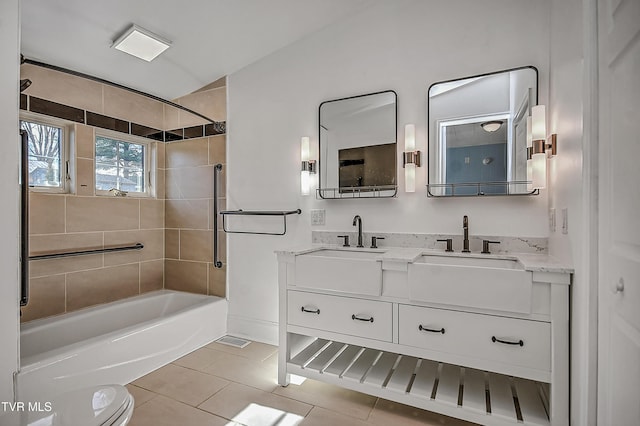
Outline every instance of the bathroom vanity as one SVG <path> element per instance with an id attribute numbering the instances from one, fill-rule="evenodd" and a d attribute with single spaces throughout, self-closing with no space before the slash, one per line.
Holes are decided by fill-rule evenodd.
<path id="1" fill-rule="evenodd" d="M 322 245 L 277 252 L 279 265 L 279 385 L 287 386 L 291 373 L 477 423 L 495 425 L 569 425 L 569 287 L 572 269 L 556 263 L 546 255 L 489 255 L 436 252 L 418 248 L 358 249 Z"/>

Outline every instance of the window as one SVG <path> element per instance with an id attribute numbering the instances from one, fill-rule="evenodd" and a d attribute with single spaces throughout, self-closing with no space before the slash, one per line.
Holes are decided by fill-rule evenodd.
<path id="1" fill-rule="evenodd" d="M 145 196 L 149 195 L 149 160 L 149 144 L 145 142 L 137 142 L 125 141 L 116 137 L 97 135 L 95 142 L 95 176 L 96 194 L 103 194 L 114 189 L 127 192 L 132 195 Z"/>
<path id="2" fill-rule="evenodd" d="M 20 120 L 20 129 L 26 131 L 28 139 L 29 186 L 36 190 L 51 192 L 66 192 L 68 176 L 68 163 L 65 156 L 66 152 L 67 129 L 64 125 L 54 124 L 46 120 L 32 119 Z"/>

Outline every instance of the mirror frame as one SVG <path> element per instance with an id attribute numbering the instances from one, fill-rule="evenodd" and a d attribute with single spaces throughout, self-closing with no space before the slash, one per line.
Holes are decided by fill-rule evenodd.
<path id="1" fill-rule="evenodd" d="M 430 85 L 427 91 L 427 146 L 427 165 L 428 169 L 427 176 L 427 197 L 442 198 L 476 197 L 497 196 L 518 196 L 539 195 L 539 190 L 534 188 L 531 192 L 513 193 L 508 193 L 510 181 L 498 182 L 507 188 L 507 193 L 496 194 L 486 193 L 451 195 L 433 195 L 430 190 L 430 185 L 446 185 L 448 184 L 434 183 L 430 183 L 431 175 L 431 139 L 430 141 L 431 132 L 430 107 L 429 94 L 432 88 L 439 84 L 447 83 L 474 78 L 484 77 L 509 72 L 531 69 L 535 72 L 535 97 L 536 101 L 535 106 L 539 101 L 539 76 L 538 69 L 532 65 L 529 65 L 506 69 L 480 74 L 440 81 L 434 83 Z M 486 182 L 469 182 L 467 186 L 477 185 L 478 187 L 489 184 Z M 530 102 L 529 108 L 535 105 Z"/>
<path id="2" fill-rule="evenodd" d="M 398 94 L 393 90 L 389 89 L 375 92 L 335 99 L 325 101 L 321 102 L 318 108 L 318 168 L 317 172 L 318 176 L 318 187 L 316 190 L 317 198 L 324 199 L 359 199 L 382 198 L 392 198 L 397 197 L 398 187 L 397 181 L 398 177 Z M 374 190 L 361 192 L 357 191 L 348 192 L 341 195 L 330 197 L 323 195 L 322 178 L 322 162 L 320 145 L 321 143 L 321 110 L 323 105 L 329 103 L 354 99 L 358 98 L 386 93 L 390 93 L 394 95 L 395 99 L 395 107 L 394 111 L 395 125 L 395 142 L 396 148 L 394 154 L 394 159 L 396 183 L 393 189 L 383 189 L 383 191 L 393 191 L 393 193 L 388 195 L 381 195 L 379 191 Z M 334 189 L 334 193 L 341 194 L 340 187 L 336 188 L 329 188 L 325 187 L 324 190 Z M 355 187 L 341 187 L 344 188 L 357 188 Z"/>

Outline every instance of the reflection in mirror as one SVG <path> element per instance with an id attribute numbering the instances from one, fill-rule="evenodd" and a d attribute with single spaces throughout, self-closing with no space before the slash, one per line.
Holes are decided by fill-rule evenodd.
<path id="1" fill-rule="evenodd" d="M 535 193 L 527 182 L 527 119 L 530 115 L 531 107 L 537 104 L 537 70 L 532 66 L 439 83 L 431 86 L 428 93 L 429 167 L 428 196 L 523 195 Z"/>
<path id="2" fill-rule="evenodd" d="M 320 120 L 319 139 L 319 184 L 318 195 L 322 198 L 357 198 L 392 197 L 396 195 L 397 189 L 396 173 L 397 95 L 392 90 L 370 94 L 324 102 L 319 107 Z"/>

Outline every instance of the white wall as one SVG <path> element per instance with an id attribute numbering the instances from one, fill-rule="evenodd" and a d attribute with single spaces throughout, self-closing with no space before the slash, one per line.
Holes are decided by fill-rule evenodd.
<path id="1" fill-rule="evenodd" d="M 550 160 L 549 181 L 549 206 L 556 209 L 557 228 L 555 232 L 550 233 L 549 245 L 550 253 L 562 260 L 572 262 L 575 270 L 571 291 L 572 314 L 571 403 L 572 425 L 595 425 L 596 355 L 597 342 L 596 331 L 596 292 L 591 282 L 598 277 L 589 269 L 598 262 L 594 257 L 597 228 L 590 227 L 589 222 L 598 219 L 590 216 L 590 204 L 596 200 L 595 187 L 590 188 L 594 171 L 589 164 L 588 152 L 582 150 L 589 145 L 589 123 L 595 119 L 591 115 L 590 106 L 594 92 L 589 81 L 593 67 L 591 62 L 595 57 L 592 53 L 596 46 L 589 38 L 595 36 L 595 29 L 589 25 L 590 0 L 553 0 L 551 5 L 550 82 L 548 118 L 548 133 L 556 133 L 558 137 L 558 155 Z M 565 207 L 568 212 L 568 234 L 562 234 L 562 211 Z"/>
<path id="2" fill-rule="evenodd" d="M 549 16 L 548 1 L 509 0 L 455 0 L 449 1 L 397 0 L 387 2 L 346 19 L 281 50 L 228 77 L 228 208 L 259 209 L 303 209 L 302 216 L 290 217 L 286 237 L 229 234 L 228 273 L 230 308 L 229 331 L 256 339 L 276 342 L 277 302 L 277 266 L 273 250 L 311 242 L 310 209 L 326 209 L 326 225 L 314 229 L 352 231 L 351 220 L 356 213 L 362 215 L 365 232 L 462 233 L 462 215 L 469 214 L 471 234 L 547 237 L 546 192 L 537 197 L 438 199 L 427 198 L 425 188 L 427 167 L 418 168 L 418 192 L 411 194 L 399 193 L 396 199 L 344 201 L 328 201 L 299 196 L 300 154 L 300 136 L 309 135 L 316 144 L 318 136 L 318 105 L 326 100 L 390 89 L 398 93 L 398 140 L 402 141 L 404 123 L 416 123 L 417 149 L 426 150 L 426 91 L 435 82 L 531 64 L 540 71 L 540 99 L 547 102 L 549 45 L 548 34 Z M 404 178 L 399 156 L 399 183 L 403 188 Z"/>
<path id="3" fill-rule="evenodd" d="M 0 59 L 2 70 L 0 81 L 0 133 L 2 137 L 0 148 L 0 172 L 3 176 L 0 180 L 0 191 L 4 199 L 0 206 L 0 271 L 2 279 L 0 283 L 0 338 L 2 350 L 0 352 L 0 401 L 13 401 L 13 373 L 18 367 L 18 302 L 19 294 L 18 269 L 19 243 L 18 236 L 19 188 L 18 177 L 19 153 L 18 130 L 18 91 L 19 69 L 19 0 L 1 0 L 0 5 Z"/>

